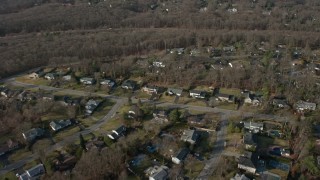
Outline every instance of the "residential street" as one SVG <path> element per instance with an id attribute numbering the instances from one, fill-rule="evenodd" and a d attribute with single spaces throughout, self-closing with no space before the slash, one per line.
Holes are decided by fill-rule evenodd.
<path id="1" fill-rule="evenodd" d="M 94 94 L 96 95 L 103 96 L 107 98 L 111 98 L 112 100 L 116 101 L 116 103 L 108 113 L 95 124 L 88 128 L 80 132 L 76 133 L 57 143 L 45 149 L 45 153 L 48 154 L 55 150 L 62 148 L 62 147 L 75 141 L 79 138 L 80 133 L 84 135 L 88 134 L 96 130 L 104 124 L 108 122 L 108 120 L 112 118 L 119 108 L 123 106 L 125 102 L 125 98 L 115 98 L 111 96 L 108 96 L 100 94 Z M 2 175 L 8 172 L 21 167 L 25 164 L 34 160 L 38 158 L 38 154 L 35 153 L 21 160 L 14 163 L 10 164 L 5 167 L 0 169 L 0 175 Z M 14 85 L 26 87 L 38 87 L 45 90 L 52 90 L 56 91 L 60 90 L 67 93 L 77 95 L 87 95 L 87 92 L 78 91 L 70 90 L 63 89 L 46 86 L 39 86 L 26 84 L 13 81 L 11 83 Z"/>
<path id="2" fill-rule="evenodd" d="M 197 178 L 199 180 L 207 180 L 213 173 L 216 168 L 219 164 L 220 158 L 224 149 L 224 144 L 226 137 L 225 137 L 227 133 L 226 126 L 227 128 L 227 118 L 229 118 L 225 115 L 222 115 L 221 118 L 221 127 L 220 131 L 217 132 L 217 138 L 213 148 L 212 154 L 210 159 L 206 161 L 205 166 Z"/>
<path id="3" fill-rule="evenodd" d="M 273 115 L 261 114 L 256 114 L 249 112 L 242 112 L 231 110 L 222 109 L 215 107 L 215 108 L 200 106 L 187 105 L 183 104 L 165 103 L 157 103 L 157 107 L 179 108 L 207 112 L 221 113 L 221 130 L 217 132 L 217 139 L 215 143 L 211 158 L 207 161 L 205 166 L 203 170 L 197 179 L 207 179 L 213 173 L 219 162 L 219 160 L 223 152 L 226 132 L 226 128 L 227 122 L 229 117 L 234 116 L 240 116 L 249 117 L 253 116 L 258 118 L 274 120 L 280 122 L 286 122 L 289 120 L 285 117 L 281 117 Z M 24 83 L 18 82 L 13 78 L 2 81 L 12 85 L 17 86 L 28 88 L 39 88 L 44 90 L 82 96 L 94 95 L 112 99 L 117 102 L 108 113 L 107 115 L 100 119 L 97 123 L 86 129 L 80 132 L 76 133 L 57 143 L 49 147 L 45 151 L 45 153 L 49 153 L 75 141 L 79 136 L 81 132 L 83 135 L 88 134 L 98 129 L 99 127 L 108 122 L 108 120 L 112 118 L 119 108 L 124 105 L 128 98 L 106 95 L 107 94 L 91 93 L 83 91 L 66 89 L 40 85 L 35 85 Z M 21 160 L 6 166 L 0 170 L 0 176 L 8 172 L 18 168 L 31 161 L 37 158 L 39 156 L 35 153 Z M 143 102 L 149 102 L 147 100 Z"/>

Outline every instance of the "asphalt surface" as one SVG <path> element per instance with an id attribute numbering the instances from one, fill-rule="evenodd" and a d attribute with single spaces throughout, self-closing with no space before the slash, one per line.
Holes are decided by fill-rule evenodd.
<path id="1" fill-rule="evenodd" d="M 242 112 L 217 108 L 179 104 L 169 103 L 156 103 L 157 107 L 179 108 L 207 112 L 221 113 L 221 126 L 220 131 L 217 132 L 217 139 L 214 145 L 213 151 L 210 159 L 206 161 L 205 166 L 201 173 L 199 175 L 197 179 L 202 180 L 208 179 L 212 174 L 218 165 L 219 161 L 224 149 L 224 145 L 226 133 L 226 126 L 228 121 L 228 117 L 232 116 L 255 117 L 268 120 L 274 120 L 280 122 L 288 122 L 288 119 L 285 117 L 281 117 L 273 115 L 263 114 L 256 114 L 248 112 Z M 115 101 L 116 103 L 108 113 L 107 115 L 102 118 L 95 124 L 87 128 L 80 132 L 76 133 L 53 145 L 49 147 L 44 151 L 48 154 L 53 151 L 59 149 L 68 144 L 72 143 L 79 138 L 80 133 L 85 135 L 97 130 L 110 119 L 114 116 L 120 107 L 124 105 L 127 100 L 127 98 L 120 97 L 107 95 L 98 93 L 93 93 L 82 91 L 59 88 L 51 87 L 52 86 L 35 85 L 14 81 L 17 76 L 13 76 L 13 77 L 2 80 L 0 82 L 22 87 L 29 88 L 38 88 L 49 91 L 56 92 L 61 92 L 67 94 L 82 96 L 86 96 L 91 95 L 100 96 L 105 98 L 109 98 Z M 2 175 L 13 170 L 17 169 L 21 167 L 25 164 L 34 160 L 38 158 L 38 154 L 35 153 L 25 158 L 10 164 L 5 167 L 0 169 L 0 175 Z M 143 101 L 148 103 L 148 100 Z"/>
<path id="2" fill-rule="evenodd" d="M 108 113 L 94 124 L 88 128 L 85 129 L 70 136 L 59 142 L 58 142 L 51 146 L 46 149 L 45 148 L 45 153 L 48 154 L 65 146 L 72 143 L 78 139 L 80 134 L 85 135 L 97 130 L 103 125 L 108 122 L 108 120 L 112 118 L 116 113 L 120 107 L 121 107 L 125 104 L 126 100 L 125 98 L 120 98 L 112 96 L 108 96 L 103 94 L 93 93 L 90 94 L 100 96 L 107 98 L 109 98 L 115 101 L 116 103 Z M 13 85 L 18 86 L 29 88 L 39 88 L 50 91 L 56 91 L 63 92 L 69 94 L 79 95 L 84 96 L 88 95 L 88 92 L 64 89 L 51 87 L 49 86 L 40 86 L 17 82 L 11 79 L 7 79 L 5 82 Z M 36 153 L 31 154 L 33 155 L 27 156 L 27 157 L 16 162 L 10 164 L 0 169 L 0 175 L 3 175 L 9 172 L 19 168 L 28 163 L 38 158 L 40 156 Z"/>
<path id="3" fill-rule="evenodd" d="M 224 144 L 226 139 L 227 129 L 226 131 L 227 123 L 227 117 L 226 115 L 222 115 L 220 122 L 221 123 L 221 127 L 219 131 L 217 131 L 217 138 L 215 143 L 213 149 L 210 159 L 206 161 L 205 165 L 203 169 L 200 173 L 196 179 L 199 180 L 207 180 L 211 176 L 218 165 L 224 149 Z"/>

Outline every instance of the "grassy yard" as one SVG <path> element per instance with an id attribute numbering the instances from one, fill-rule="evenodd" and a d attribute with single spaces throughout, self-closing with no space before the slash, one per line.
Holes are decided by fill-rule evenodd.
<path id="1" fill-rule="evenodd" d="M 17 178 L 14 172 L 10 171 L 12 172 L 9 172 L 0 177 L 0 180 L 6 180 L 17 179 Z"/>
<path id="2" fill-rule="evenodd" d="M 200 173 L 204 167 L 204 163 L 196 160 L 194 160 L 195 162 L 191 164 L 192 163 L 188 164 L 188 162 L 185 167 L 186 175 L 188 177 L 191 179 L 195 179 Z"/>
<path id="3" fill-rule="evenodd" d="M 41 117 L 42 122 L 43 121 L 47 121 L 56 120 L 68 119 L 68 116 L 63 114 L 60 114 L 51 112 Z"/>
<path id="4" fill-rule="evenodd" d="M 79 122 L 85 127 L 89 127 L 96 123 L 96 122 L 99 120 L 92 117 L 87 117 L 85 118 L 79 118 Z"/>
<path id="5" fill-rule="evenodd" d="M 101 127 L 98 131 L 100 134 L 105 134 L 105 133 L 115 129 L 119 127 L 119 126 L 123 124 L 123 122 L 118 118 L 113 118 L 111 119 L 106 123 L 102 126 Z"/>
<path id="6" fill-rule="evenodd" d="M 181 104 L 186 104 L 196 106 L 202 106 L 206 107 L 207 105 L 205 102 L 205 100 L 196 99 L 192 98 L 184 97 L 180 97 L 178 103 Z"/>
<path id="7" fill-rule="evenodd" d="M 28 76 L 28 75 L 24 76 L 21 76 L 16 78 L 17 81 L 24 83 L 32 84 L 37 85 L 48 85 L 50 81 L 42 78 L 34 79 L 30 79 Z"/>
<path id="8" fill-rule="evenodd" d="M 164 94 L 166 93 L 162 94 L 161 98 L 158 100 L 161 102 L 172 102 L 173 104 L 175 97 L 175 96 L 166 95 Z M 182 98 L 181 96 L 180 98 Z"/>
<path id="9" fill-rule="evenodd" d="M 93 118 L 94 117 L 98 119 L 100 119 L 106 115 L 111 109 L 115 103 L 115 102 L 108 99 L 109 100 L 104 101 L 96 110 L 93 114 Z"/>
<path id="10" fill-rule="evenodd" d="M 31 151 L 24 149 L 20 149 L 15 151 L 13 151 L 15 152 L 11 154 L 8 159 L 11 162 L 15 162 L 24 158 L 26 158 L 26 157 L 31 155 L 32 153 Z"/>
<path id="11" fill-rule="evenodd" d="M 126 97 L 132 96 L 133 93 L 132 90 L 128 90 L 124 89 L 119 86 L 115 88 L 111 93 L 112 94 L 115 96 Z"/>
<path id="12" fill-rule="evenodd" d="M 237 105 L 233 103 L 221 102 L 223 103 L 221 103 L 216 107 L 223 109 L 232 110 L 236 110 L 237 109 Z"/>
<path id="13" fill-rule="evenodd" d="M 138 91 L 137 94 L 136 92 L 134 96 L 141 99 L 148 99 L 152 96 L 151 95 L 147 93 L 142 91 Z"/>
<path id="14" fill-rule="evenodd" d="M 226 136 L 227 145 L 226 149 L 227 151 L 240 153 L 241 152 L 242 142 L 242 133 L 228 133 L 227 138 Z"/>
<path id="15" fill-rule="evenodd" d="M 37 140 L 32 146 L 33 153 L 34 152 L 40 152 L 38 151 L 43 150 L 51 145 L 52 145 L 53 142 L 51 140 L 47 139 L 39 139 L 41 140 Z"/>
<path id="16" fill-rule="evenodd" d="M 69 128 L 68 128 L 59 132 L 56 133 L 53 137 L 54 141 L 57 142 L 62 140 L 67 137 L 72 135 L 80 131 L 80 128 L 77 126 Z"/>
<path id="17" fill-rule="evenodd" d="M 261 148 L 267 148 L 271 146 L 279 146 L 288 147 L 289 144 L 288 141 L 281 139 L 277 138 L 273 138 L 264 136 L 258 136 L 257 138 L 257 142 L 258 142 Z"/>
<path id="18" fill-rule="evenodd" d="M 239 97 L 241 96 L 241 90 L 240 89 L 232 88 L 220 88 L 220 93 L 225 94 L 233 95 Z"/>

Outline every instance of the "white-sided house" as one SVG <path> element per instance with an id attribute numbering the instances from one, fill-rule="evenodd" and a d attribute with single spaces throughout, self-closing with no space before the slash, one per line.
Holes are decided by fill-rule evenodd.
<path id="1" fill-rule="evenodd" d="M 244 122 L 244 128 L 248 130 L 253 132 L 254 133 L 262 132 L 264 127 L 263 123 L 251 122 L 252 121 L 248 122 Z"/>
<path id="2" fill-rule="evenodd" d="M 166 67 L 163 63 L 163 62 L 158 61 L 154 61 L 153 64 L 154 67 L 162 68 Z"/>
<path id="3" fill-rule="evenodd" d="M 151 86 L 153 85 L 149 86 L 147 85 L 143 87 L 142 90 L 142 91 L 147 93 L 150 94 L 158 94 L 159 90 L 159 87 L 155 86 Z"/>
<path id="4" fill-rule="evenodd" d="M 27 76 L 31 79 L 36 79 L 41 77 L 42 75 L 43 77 L 43 73 L 44 74 L 42 70 L 38 70 L 38 71 L 33 72 Z"/>
<path id="5" fill-rule="evenodd" d="M 136 88 L 137 84 L 135 81 L 131 80 L 127 80 L 123 82 L 121 86 L 123 89 L 128 89 L 132 90 Z"/>
<path id="6" fill-rule="evenodd" d="M 195 90 L 190 90 L 190 92 L 189 92 L 191 97 L 200 99 L 204 99 L 206 95 L 206 92 L 205 91 Z"/>
<path id="7" fill-rule="evenodd" d="M 181 140 L 185 142 L 189 142 L 191 144 L 195 144 L 199 138 L 200 137 L 199 133 L 195 130 L 184 130 L 182 135 L 181 136 Z"/>
<path id="8" fill-rule="evenodd" d="M 216 95 L 216 100 L 226 102 L 234 102 L 235 98 L 234 95 L 225 94 L 219 93 Z"/>
<path id="9" fill-rule="evenodd" d="M 262 100 L 261 96 L 258 96 L 249 92 L 250 91 L 245 91 L 243 92 L 242 93 L 244 97 L 245 97 L 244 102 L 248 104 L 251 104 L 255 106 L 259 106 L 261 104 Z"/>
<path id="10" fill-rule="evenodd" d="M 95 83 L 95 79 L 94 78 L 84 77 L 82 78 L 80 78 L 80 82 L 83 84 L 88 85 L 93 85 Z"/>
<path id="11" fill-rule="evenodd" d="M 58 131 L 71 125 L 73 123 L 69 120 L 60 120 L 58 121 L 53 121 L 49 123 L 51 124 L 49 124 L 52 130 L 54 131 Z"/>
<path id="12" fill-rule="evenodd" d="M 117 139 L 125 133 L 126 129 L 127 128 L 123 125 L 119 127 L 115 130 L 112 130 L 112 134 L 110 134 L 107 136 L 111 139 L 115 140 Z"/>
<path id="13" fill-rule="evenodd" d="M 257 146 L 256 142 L 255 144 L 254 135 L 252 133 L 248 132 L 247 131 L 244 135 L 243 140 L 244 146 L 245 144 L 245 149 L 249 150 L 253 150 L 253 152 L 256 148 Z"/>
<path id="14" fill-rule="evenodd" d="M 180 150 L 178 154 L 175 155 L 177 156 L 172 156 L 172 162 L 176 164 L 180 164 L 185 159 L 189 153 L 189 149 L 185 148 L 184 148 Z"/>
<path id="15" fill-rule="evenodd" d="M 169 95 L 181 96 L 183 91 L 183 89 L 170 88 L 169 87 L 167 91 Z"/>
<path id="16" fill-rule="evenodd" d="M 90 99 L 86 104 L 85 107 L 85 111 L 86 113 L 84 114 L 88 115 L 91 115 L 98 106 L 100 105 L 101 101 L 97 100 Z"/>
<path id="17" fill-rule="evenodd" d="M 295 104 L 296 108 L 296 110 L 300 111 L 304 111 L 308 110 L 312 111 L 316 110 L 316 103 L 313 103 L 300 100 L 301 101 L 299 101 Z"/>
<path id="18" fill-rule="evenodd" d="M 112 88 L 113 87 L 115 86 L 115 82 L 113 80 L 107 79 L 102 80 L 100 81 L 100 85 L 104 85 Z"/>
<path id="19" fill-rule="evenodd" d="M 39 164 L 25 171 L 25 173 L 24 173 L 19 176 L 19 180 L 33 180 L 40 179 L 40 176 L 46 173 L 45 168 L 43 164 Z"/>
<path id="20" fill-rule="evenodd" d="M 23 136 L 26 141 L 32 141 L 39 137 L 43 136 L 44 132 L 44 130 L 40 128 L 35 128 L 31 129 L 27 131 L 22 133 Z"/>
<path id="21" fill-rule="evenodd" d="M 168 178 L 169 173 L 168 172 L 169 168 L 167 166 L 163 166 L 163 165 L 161 166 L 156 166 L 150 167 L 144 171 L 149 178 L 149 180 L 167 180 Z"/>
<path id="22" fill-rule="evenodd" d="M 245 154 L 239 157 L 238 168 L 246 171 L 252 174 L 255 174 L 256 172 L 256 166 L 253 159 L 252 152 L 245 152 Z"/>
<path id="23" fill-rule="evenodd" d="M 61 78 L 65 81 L 70 81 L 72 77 L 70 76 L 72 75 L 66 75 Z"/>
<path id="24" fill-rule="evenodd" d="M 54 80 L 55 79 L 57 75 L 54 73 L 47 73 L 44 77 L 45 79 L 50 80 Z"/>

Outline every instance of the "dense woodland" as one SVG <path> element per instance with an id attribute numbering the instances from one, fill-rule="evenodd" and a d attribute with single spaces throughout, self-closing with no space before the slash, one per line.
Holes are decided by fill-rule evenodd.
<path id="1" fill-rule="evenodd" d="M 291 106 L 300 99 L 320 104 L 319 76 L 315 76 L 314 67 L 319 61 L 320 51 L 320 0 L 159 0 L 41 0 L 0 0 L 0 79 L 35 68 L 48 65 L 53 66 L 65 65 L 72 67 L 72 71 L 88 76 L 109 77 L 120 81 L 132 77 L 142 77 L 146 84 L 154 84 L 160 86 L 179 86 L 188 89 L 198 86 L 207 86 L 246 89 L 262 92 L 267 107 L 269 98 L 276 95 L 285 97 Z M 124 166 L 130 147 L 138 146 L 139 138 L 137 134 L 133 139 L 124 140 L 113 148 L 105 151 L 91 151 L 79 157 L 79 163 L 75 166 L 76 178 L 81 177 L 85 179 L 126 179 L 127 173 Z M 22 104 L 17 101 L 8 102 L 0 101 L 0 134 L 11 132 L 18 134 L 35 124 L 39 124 L 41 115 L 49 111 L 63 112 L 71 117 L 75 109 L 62 109 L 60 105 L 40 101 L 35 104 Z M 216 57 L 211 57 L 204 49 L 211 47 L 219 49 L 233 45 L 237 50 L 231 54 L 223 53 Z M 146 61 L 151 65 L 153 61 L 163 61 L 167 68 L 152 68 L 138 64 L 141 60 Z M 173 48 L 186 48 L 185 55 L 171 54 L 167 51 Z M 194 48 L 204 52 L 198 57 L 191 57 L 188 53 Z M 241 68 L 232 68 L 228 66 L 229 61 L 234 64 L 241 61 Z M 64 179 L 64 175 L 56 173 L 50 179 Z M 295 59 L 303 62 L 301 66 L 291 66 Z M 297 51 L 302 53 L 298 58 L 293 54 Z M 223 68 L 212 68 L 217 65 L 224 64 Z M 280 50 L 281 55 L 276 55 L 275 50 Z M 304 131 L 296 136 L 303 136 Z M 279 49 L 279 45 L 285 46 Z"/>

